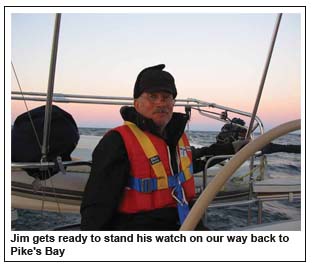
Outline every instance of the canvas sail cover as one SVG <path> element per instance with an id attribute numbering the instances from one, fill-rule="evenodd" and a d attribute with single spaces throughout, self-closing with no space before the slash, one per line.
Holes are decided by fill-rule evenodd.
<path id="1" fill-rule="evenodd" d="M 12 162 L 39 162 L 42 156 L 41 151 L 41 147 L 43 139 L 43 135 L 45 112 L 45 106 L 41 106 L 24 113 L 18 116 L 15 121 L 12 130 L 11 150 L 12 158 Z M 63 110 L 57 106 L 53 105 L 52 107 L 51 126 L 48 146 L 47 161 L 55 161 L 58 156 L 62 158 L 63 161 L 70 161 L 71 159 L 70 155 L 75 148 L 79 140 L 79 132 L 75 121 L 71 114 Z M 27 169 L 28 174 L 35 177 L 39 177 L 41 179 L 47 178 L 58 171 L 58 168 L 48 170 L 48 177 L 46 176 L 47 172 L 42 173 L 37 169 Z M 32 119 L 33 127 L 31 123 L 30 118 Z"/>

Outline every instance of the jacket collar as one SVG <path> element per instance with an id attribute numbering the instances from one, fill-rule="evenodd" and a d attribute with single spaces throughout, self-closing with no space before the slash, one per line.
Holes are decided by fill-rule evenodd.
<path id="1" fill-rule="evenodd" d="M 164 139 L 168 145 L 173 145 L 173 146 L 177 145 L 178 141 L 183 134 L 186 126 L 186 124 L 189 118 L 187 114 L 179 113 L 174 112 L 172 117 L 165 129 L 165 137 L 160 135 L 157 127 L 152 120 L 145 117 L 137 112 L 134 107 L 124 106 L 119 110 L 123 119 L 123 120 L 132 122 L 138 126 L 141 130 L 150 132 L 155 135 Z"/>

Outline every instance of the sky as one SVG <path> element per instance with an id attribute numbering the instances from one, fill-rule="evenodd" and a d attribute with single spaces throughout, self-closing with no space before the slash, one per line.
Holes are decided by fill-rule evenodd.
<path id="1" fill-rule="evenodd" d="M 193 98 L 234 108 L 252 113 L 268 52 L 278 11 L 255 8 L 251 10 L 238 9 L 226 10 L 219 9 L 217 13 L 213 12 L 208 8 L 203 8 L 199 11 L 191 9 L 178 9 L 148 10 L 130 9 L 123 13 L 115 9 L 113 14 L 102 8 L 96 13 L 87 13 L 88 9 L 82 9 L 77 13 L 62 12 L 61 25 L 54 90 L 58 93 L 116 96 L 132 97 L 134 83 L 138 73 L 145 67 L 163 63 L 175 79 L 179 98 Z M 301 101 L 304 95 L 302 78 L 304 65 L 303 50 L 302 14 L 298 10 L 286 9 L 283 14 L 275 46 L 257 114 L 263 122 L 266 130 L 285 122 L 302 117 Z M 14 65 L 23 91 L 33 91 L 46 92 L 47 86 L 54 20 L 55 15 L 48 12 L 40 12 L 27 9 L 11 13 L 11 60 Z M 113 127 L 122 124 L 118 106 L 63 104 L 57 104 L 73 115 L 79 126 L 92 127 Z M 222 124 L 209 121 L 194 110 L 190 124 L 190 130 L 219 130 Z M 11 101 L 11 119 L 13 123 L 17 115 L 25 111 L 25 104 L 20 101 Z M 12 72 L 11 90 L 17 91 L 18 87 Z M 41 105 L 37 102 L 28 102 L 29 109 Z"/>

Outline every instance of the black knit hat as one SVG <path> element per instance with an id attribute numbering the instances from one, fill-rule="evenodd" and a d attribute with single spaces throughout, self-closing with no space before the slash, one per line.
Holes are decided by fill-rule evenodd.
<path id="1" fill-rule="evenodd" d="M 173 99 L 177 96 L 177 92 L 174 79 L 172 75 L 168 72 L 163 70 L 166 66 L 163 64 L 154 66 L 148 67 L 142 70 L 137 77 L 134 88 L 133 97 L 137 98 L 144 92 L 152 93 L 159 91 L 164 91 L 169 93 L 173 95 Z"/>

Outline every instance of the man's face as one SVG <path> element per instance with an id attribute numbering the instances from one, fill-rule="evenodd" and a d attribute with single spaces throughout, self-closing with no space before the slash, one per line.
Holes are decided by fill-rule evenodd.
<path id="1" fill-rule="evenodd" d="M 162 91 L 158 92 L 152 93 L 143 92 L 139 98 L 135 99 L 134 104 L 135 108 L 139 113 L 145 117 L 153 120 L 153 121 L 161 130 L 165 128 L 171 118 L 173 113 L 174 101 L 172 94 Z"/>

